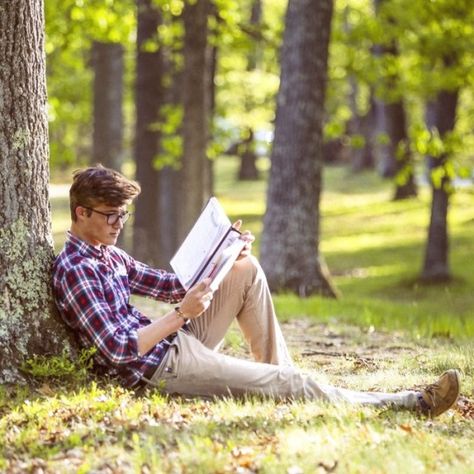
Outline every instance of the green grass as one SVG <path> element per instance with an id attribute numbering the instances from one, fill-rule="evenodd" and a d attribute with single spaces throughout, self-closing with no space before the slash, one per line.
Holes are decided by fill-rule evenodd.
<path id="1" fill-rule="evenodd" d="M 470 473 L 474 464 L 474 410 L 452 410 L 432 422 L 407 412 L 311 402 L 278 403 L 256 398 L 241 400 L 211 400 L 170 398 L 152 390 L 140 394 L 118 387 L 113 381 L 85 379 L 81 370 L 77 377 L 59 360 L 54 363 L 50 376 L 35 363 L 30 367 L 38 377 L 33 386 L 0 387 L 0 472 L 89 473 L 252 473 L 380 473 L 431 472 Z M 292 295 L 275 295 L 276 306 L 297 365 L 314 372 L 321 381 L 363 390 L 397 390 L 421 386 L 449 367 L 457 367 L 463 374 L 463 397 L 474 397 L 474 329 L 472 311 L 474 304 L 474 191 L 458 192 L 451 201 L 450 220 L 452 283 L 440 286 L 424 286 L 416 282 L 421 269 L 429 212 L 429 195 L 424 189 L 419 199 L 400 202 L 391 202 L 392 185 L 369 173 L 352 176 L 344 168 L 328 168 L 324 175 L 325 189 L 322 199 L 321 248 L 341 297 L 336 301 L 315 297 L 300 299 Z M 236 183 L 234 179 L 238 163 L 228 157 L 217 162 L 217 194 L 232 218 L 244 217 L 244 227 L 252 230 L 257 237 L 254 253 L 258 254 L 265 194 L 265 181 Z M 66 195 L 52 198 L 54 240 L 57 251 L 61 248 L 70 219 Z M 248 355 L 240 334 L 234 327 L 224 345 L 229 354 Z M 143 299 L 138 303 L 150 316 L 164 310 L 164 306 Z M 269 163 L 260 162 L 264 174 Z"/>
<path id="2" fill-rule="evenodd" d="M 32 472 L 40 467 L 43 472 L 186 472 L 207 474 L 216 472 L 313 473 L 336 468 L 335 472 L 468 472 L 474 461 L 474 424 L 455 413 L 435 422 L 417 418 L 406 412 L 355 407 L 296 402 L 280 403 L 259 399 L 210 401 L 171 399 L 152 391 L 139 398 L 132 392 L 113 386 L 100 387 L 93 384 L 86 389 L 74 392 L 60 392 L 55 395 L 27 401 L 3 417 L 0 423 L 0 433 L 6 442 L 2 450 L 7 459 L 0 460 L 0 468 L 8 472 Z"/>
<path id="3" fill-rule="evenodd" d="M 459 338 L 472 338 L 474 334 L 474 319 L 472 315 L 474 298 L 474 189 L 459 191 L 452 197 L 449 218 L 450 240 L 450 259 L 453 281 L 443 285 L 424 285 L 419 283 L 425 248 L 430 205 L 430 192 L 425 188 L 421 189 L 420 198 L 403 201 L 392 201 L 393 185 L 378 178 L 374 173 L 350 174 L 346 168 L 330 167 L 324 173 L 325 188 L 321 202 L 321 252 L 327 263 L 336 286 L 342 294 L 338 302 L 316 297 L 301 300 L 291 295 L 279 295 L 274 298 L 280 317 L 287 318 L 304 315 L 320 319 L 336 318 L 350 323 L 392 329 L 405 329 L 415 336 L 441 335 Z M 233 218 L 244 215 L 244 223 L 257 235 L 256 250 L 258 254 L 258 238 L 262 230 L 265 188 L 265 182 L 235 183 L 231 186 L 230 177 L 235 175 L 235 163 L 227 160 L 219 165 L 223 180 L 218 180 L 217 193 L 222 193 L 222 201 Z"/>

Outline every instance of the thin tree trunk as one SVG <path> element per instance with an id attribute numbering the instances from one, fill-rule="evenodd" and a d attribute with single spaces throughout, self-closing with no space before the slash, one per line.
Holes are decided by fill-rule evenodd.
<path id="1" fill-rule="evenodd" d="M 395 178 L 395 186 L 394 199 L 398 200 L 417 196 L 417 191 L 415 179 L 415 169 L 413 156 L 408 135 L 408 126 L 403 97 L 390 99 L 386 97 L 378 102 L 379 112 L 383 116 L 385 129 L 389 139 L 389 144 L 384 150 L 380 167 L 382 177 Z M 388 45 L 377 45 L 374 49 L 374 54 L 381 57 L 385 55 L 399 57 L 399 50 L 396 41 L 392 40 Z M 397 72 L 390 72 L 380 79 L 384 82 L 385 94 L 389 94 L 398 87 L 399 78 Z M 374 0 L 374 5 L 378 16 L 383 18 L 390 23 L 396 22 L 391 16 L 386 19 L 383 9 L 386 0 Z"/>
<path id="2" fill-rule="evenodd" d="M 170 269 L 169 262 L 180 244 L 178 237 L 178 218 L 181 206 L 180 185 L 180 172 L 173 166 L 165 166 L 159 170 L 160 208 L 160 221 L 166 224 L 159 228 L 160 259 L 158 263 L 160 267 Z M 164 72 L 167 76 L 172 78 L 169 85 L 165 90 L 164 100 L 166 105 L 173 107 L 181 107 L 183 90 L 183 78 L 182 71 L 176 70 L 170 59 L 171 52 L 165 53 Z M 179 135 L 181 134 L 181 128 L 174 132 Z"/>
<path id="3" fill-rule="evenodd" d="M 118 43 L 93 42 L 93 65 L 95 74 L 94 83 L 94 117 L 93 148 L 92 155 L 94 163 L 101 163 L 105 166 L 121 171 L 123 159 L 123 114 L 122 110 L 123 96 L 123 76 L 124 72 L 123 55 L 123 46 Z"/>
<path id="4" fill-rule="evenodd" d="M 391 158 L 391 153 L 389 144 L 384 140 L 381 139 L 387 135 L 387 112 L 384 101 L 378 98 L 374 94 L 374 117 L 375 121 L 374 128 L 374 150 L 375 158 L 379 175 L 385 178 L 393 177 L 395 173 L 395 169 L 393 161 Z"/>
<path id="5" fill-rule="evenodd" d="M 239 151 L 242 150 L 240 154 L 241 161 L 238 176 L 239 180 L 259 180 L 259 173 L 257 167 L 257 156 L 255 152 L 254 130 L 250 127 L 245 131 L 246 136 L 238 148 Z M 255 44 L 247 59 L 247 71 L 250 72 L 256 70 L 259 64 L 261 55 L 261 49 L 260 40 L 254 39 Z M 261 0 L 253 0 L 250 21 L 250 26 L 252 29 L 256 29 L 260 27 L 262 15 L 262 4 Z M 246 105 L 247 112 L 250 112 L 251 105 Z"/>
<path id="6" fill-rule="evenodd" d="M 357 137 L 363 139 L 363 143 L 359 143 L 358 146 L 352 146 L 350 150 L 351 164 L 351 168 L 353 172 L 357 173 L 374 167 L 374 159 L 372 149 L 372 143 L 375 115 L 373 96 L 373 90 L 370 91 L 370 101 L 368 110 L 365 115 L 361 115 L 358 110 L 357 101 L 359 93 L 359 85 L 355 76 L 350 74 L 348 82 L 350 88 L 349 99 L 349 106 L 351 110 L 351 118 L 347 124 L 347 133 L 352 137 Z M 348 33 L 352 30 L 352 26 L 349 21 L 350 6 L 346 6 L 344 13 L 344 31 Z"/>
<path id="7" fill-rule="evenodd" d="M 218 47 L 214 44 L 208 44 L 206 50 L 206 67 L 208 71 L 207 75 L 207 80 L 208 96 L 207 101 L 209 109 L 208 114 L 208 121 L 209 125 L 207 128 L 208 137 L 206 142 L 211 143 L 213 139 L 212 132 L 212 125 L 216 109 L 216 86 L 215 79 L 217 70 L 218 56 Z M 212 196 L 214 193 L 214 160 L 206 159 L 205 161 L 204 184 L 204 196 Z M 215 5 L 211 5 L 211 11 L 216 9 Z"/>
<path id="8" fill-rule="evenodd" d="M 159 148 L 159 134 L 157 127 L 159 120 L 159 112 L 163 99 L 162 75 L 163 63 L 162 53 L 157 44 L 157 30 L 161 22 L 161 15 L 159 10 L 152 0 L 138 0 L 137 63 L 137 73 L 135 89 L 136 111 L 135 155 L 136 165 L 136 178 L 141 183 L 142 191 L 136 202 L 133 238 L 133 249 L 135 257 L 151 264 L 157 264 L 158 240 L 157 238 L 160 226 L 159 217 L 159 176 L 154 164 Z M 150 45 L 154 40 L 155 45 L 150 51 Z"/>
<path id="9" fill-rule="evenodd" d="M 49 203 L 49 176 L 46 81 L 44 46 L 44 25 L 43 2 L 36 0 L 18 0 L 14 2 L 3 2 L 0 11 L 0 56 L 2 60 L 0 70 L 0 203 L 0 311 L 0 383 L 21 381 L 20 364 L 35 353 L 57 353 L 70 346 L 65 328 L 56 315 L 51 291 L 50 272 L 53 256 L 53 249 Z"/>
<path id="10" fill-rule="evenodd" d="M 289 0 L 281 59 L 281 79 L 277 105 L 275 136 L 271 159 L 272 164 L 267 195 L 267 209 L 264 219 L 261 253 L 261 262 L 272 290 L 291 290 L 302 296 L 318 293 L 334 296 L 335 292 L 331 285 L 319 252 L 319 208 L 322 166 L 322 132 L 329 37 L 333 5 L 331 0 Z"/>
<path id="11" fill-rule="evenodd" d="M 352 112 L 352 117 L 347 125 L 349 135 L 362 137 L 364 143 L 357 147 L 351 149 L 351 170 L 356 173 L 365 170 L 374 168 L 373 141 L 373 131 L 375 119 L 374 101 L 372 99 L 372 90 L 371 93 L 369 108 L 365 115 L 360 115 L 356 107 L 357 91 L 358 88 L 354 78 L 350 79 L 351 87 L 351 92 L 349 101 Z"/>
<path id="12" fill-rule="evenodd" d="M 421 277 L 423 281 L 433 282 L 446 281 L 451 278 L 449 263 L 449 245 L 447 219 L 451 184 L 449 175 L 444 173 L 440 183 L 435 182 L 432 178 L 432 196 L 431 213 L 424 263 Z M 454 129 L 459 91 L 441 91 L 437 96 L 435 101 L 428 105 L 427 113 L 428 125 L 432 125 L 438 132 L 441 138 Z M 439 170 L 445 168 L 450 156 L 446 154 L 436 157 L 428 157 L 428 166 L 431 178 Z"/>
<path id="13" fill-rule="evenodd" d="M 385 104 L 386 110 L 387 126 L 388 134 L 390 138 L 390 154 L 394 162 L 395 191 L 394 196 L 394 200 L 406 199 L 417 195 L 417 189 L 415 181 L 415 174 L 414 161 L 410 146 L 407 128 L 407 122 L 404 104 L 401 99 L 396 102 Z"/>
<path id="14" fill-rule="evenodd" d="M 183 152 L 180 182 L 181 207 L 179 211 L 178 226 L 178 237 L 181 241 L 189 230 L 200 212 L 208 196 L 205 189 L 206 152 L 208 135 L 208 118 L 209 104 L 208 83 L 206 62 L 207 32 L 208 0 L 197 0 L 194 4 L 187 3 L 183 12 L 185 30 L 184 39 L 183 105 L 184 109 L 183 128 Z"/>
<path id="15" fill-rule="evenodd" d="M 238 147 L 239 152 L 241 160 L 240 165 L 239 172 L 238 176 L 239 180 L 259 180 L 259 175 L 258 170 L 256 166 L 256 159 L 255 146 L 254 135 L 253 131 L 250 127 L 246 132 L 247 136 L 242 140 Z"/>

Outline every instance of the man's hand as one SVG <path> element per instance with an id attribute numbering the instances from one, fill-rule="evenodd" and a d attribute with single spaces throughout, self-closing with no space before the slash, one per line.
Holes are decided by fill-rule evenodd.
<path id="1" fill-rule="evenodd" d="M 189 289 L 185 296 L 181 302 L 180 307 L 186 318 L 193 319 L 199 317 L 209 306 L 213 297 L 213 292 L 209 286 L 211 282 L 211 278 L 206 278 Z"/>
<path id="2" fill-rule="evenodd" d="M 253 234 L 248 230 L 247 230 L 243 232 L 242 233 L 240 237 L 240 238 L 246 242 L 245 245 L 242 250 L 237 259 L 238 260 L 242 259 L 250 255 L 251 254 L 252 244 L 254 242 L 255 238 Z M 242 224 L 242 220 L 238 219 L 233 225 L 234 228 L 240 231 L 241 226 Z"/>

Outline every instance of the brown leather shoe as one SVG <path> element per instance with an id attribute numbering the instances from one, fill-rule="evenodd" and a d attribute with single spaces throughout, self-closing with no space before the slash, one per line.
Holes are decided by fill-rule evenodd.
<path id="1" fill-rule="evenodd" d="M 432 417 L 438 416 L 453 406 L 457 400 L 460 390 L 460 373 L 456 370 L 452 369 L 443 373 L 439 379 L 434 383 L 427 386 L 420 392 L 419 409 L 421 413 L 427 416 Z"/>

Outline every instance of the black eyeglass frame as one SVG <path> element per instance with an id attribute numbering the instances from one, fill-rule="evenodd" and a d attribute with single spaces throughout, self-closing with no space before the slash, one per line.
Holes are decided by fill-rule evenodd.
<path id="1" fill-rule="evenodd" d="M 83 208 L 107 217 L 107 224 L 112 225 L 116 225 L 119 220 L 120 218 L 121 220 L 124 225 L 132 214 L 128 211 L 125 211 L 121 213 L 117 212 L 112 212 L 108 213 L 100 211 L 97 210 L 86 206 L 80 206 L 83 207 Z"/>

